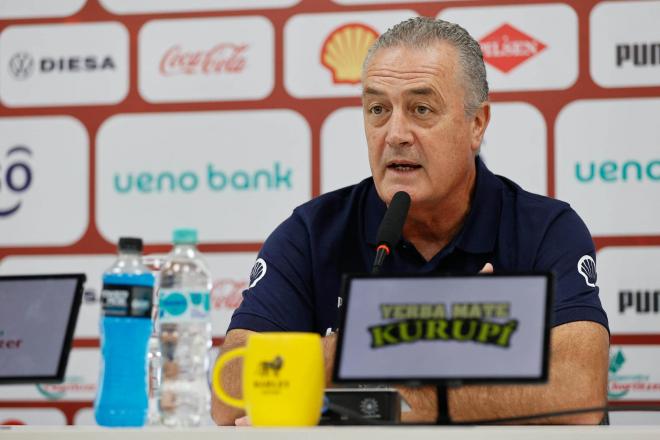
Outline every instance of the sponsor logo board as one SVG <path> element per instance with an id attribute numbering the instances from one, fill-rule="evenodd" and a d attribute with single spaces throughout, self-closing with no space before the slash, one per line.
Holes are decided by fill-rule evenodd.
<path id="1" fill-rule="evenodd" d="M 546 125 L 542 114 L 534 107 L 525 103 L 496 103 L 491 105 L 492 117 L 483 142 L 481 155 L 491 171 L 510 178 L 527 190 L 539 194 L 547 194 Z M 345 186 L 354 184 L 371 175 L 368 160 L 367 145 L 364 133 L 361 107 L 345 107 L 335 111 L 324 121 L 321 131 L 321 191 L 325 193 Z"/>
<path id="2" fill-rule="evenodd" d="M 368 150 L 364 132 L 362 107 L 343 107 L 330 114 L 323 123 L 321 130 L 321 192 L 324 193 L 357 183 L 371 175 L 368 158 Z"/>
<path id="3" fill-rule="evenodd" d="M 139 90 L 144 99 L 150 102 L 249 100 L 263 99 L 271 93 L 274 83 L 274 41 L 272 24 L 265 17 L 233 17 L 221 18 L 163 20 L 149 21 L 141 30 L 139 36 Z"/>
<path id="4" fill-rule="evenodd" d="M 285 86 L 289 94 L 297 98 L 344 96 L 361 96 L 360 78 L 362 63 L 368 47 L 378 35 L 397 23 L 417 14 L 410 10 L 392 10 L 387 11 L 342 13 L 302 14 L 294 16 L 286 22 L 284 33 L 284 74 Z"/>
<path id="5" fill-rule="evenodd" d="M 252 0 L 248 1 L 242 0 L 160 0 L 156 2 L 152 0 L 100 0 L 101 5 L 107 10 L 116 14 L 168 13 L 173 12 L 214 11 L 246 9 L 287 8 L 298 4 L 302 0 Z"/>
<path id="6" fill-rule="evenodd" d="M 590 64 L 591 76 L 597 84 L 603 87 L 622 87 L 655 86 L 660 85 L 660 34 L 656 19 L 660 14 L 660 2 L 629 1 L 627 2 L 604 2 L 596 5 L 590 15 Z"/>
<path id="7" fill-rule="evenodd" d="M 63 0 L 53 1 L 31 0 L 3 0 L 0 9 L 0 19 L 44 18 L 47 17 L 63 17 L 71 15 L 79 11 L 87 0 Z"/>
<path id="8" fill-rule="evenodd" d="M 95 398 L 99 373 L 99 366 L 100 358 L 98 349 L 92 348 L 77 348 L 71 350 L 68 363 L 64 382 L 60 383 L 13 385 L 3 385 L 0 401 L 14 401 L 18 400 L 29 401 L 89 401 Z"/>
<path id="9" fill-rule="evenodd" d="M 660 400 L 660 373 L 658 373 L 657 365 L 660 360 L 660 347 L 644 345 L 636 346 L 610 346 L 609 372 L 608 399 L 612 401 L 630 400 L 635 401 Z"/>
<path id="10" fill-rule="evenodd" d="M 88 223 L 88 135 L 84 127 L 78 120 L 68 116 L 47 117 L 14 117 L 0 118 L 0 217 L 0 246 L 50 245 L 68 245 L 75 242 L 83 235 Z"/>
<path id="11" fill-rule="evenodd" d="M 281 222 L 290 215 L 293 208 L 309 199 L 311 190 L 310 151 L 310 131 L 307 122 L 297 113 L 287 110 L 266 110 L 262 111 L 131 114 L 114 116 L 101 125 L 97 138 L 97 219 L 99 230 L 107 240 L 114 242 L 121 236 L 128 234 L 142 237 L 147 242 L 169 243 L 172 229 L 184 225 L 197 228 L 204 242 L 261 242 Z"/>
<path id="12" fill-rule="evenodd" d="M 60 426 L 68 424 L 65 416 L 59 409 L 37 408 L 0 408 L 0 426 L 13 425 L 29 425 Z"/>
<path id="13" fill-rule="evenodd" d="M 519 102 L 510 103 L 497 103 L 491 104 L 491 118 L 481 146 L 481 157 L 492 172 L 506 177 L 514 181 L 527 191 L 538 194 L 547 195 L 547 160 L 546 156 L 547 136 L 547 130 L 544 117 L 538 109 L 530 104 Z"/>
<path id="14" fill-rule="evenodd" d="M 660 259 L 660 247 L 607 247 L 598 252 L 600 299 L 609 318 L 610 331 L 614 334 L 629 334 L 660 333 L 660 274 L 657 269 L 657 264 Z"/>
<path id="15" fill-rule="evenodd" d="M 563 108 L 558 116 L 556 124 L 555 167 L 556 177 L 556 197 L 570 203 L 582 217 L 593 235 L 657 235 L 660 231 L 657 219 L 660 214 L 660 205 L 648 202 L 660 199 L 660 158 L 658 146 L 660 131 L 655 115 L 660 111 L 660 99 L 620 99 L 616 100 L 590 100 L 576 101 Z M 585 130 L 585 127 L 608 127 L 606 129 Z"/>
<path id="16" fill-rule="evenodd" d="M 122 24 L 113 22 L 9 26 L 0 35 L 0 98 L 7 107 L 53 106 L 115 104 L 123 100 L 128 92 L 128 32 Z"/>
<path id="17" fill-rule="evenodd" d="M 66 273 L 85 273 L 87 277 L 82 304 L 78 317 L 74 338 L 99 338 L 100 296 L 103 272 L 110 267 L 115 259 L 115 255 L 76 255 L 54 256 L 8 256 L 0 261 L 0 275 L 21 274 Z M 255 262 L 256 254 L 248 252 L 238 253 L 203 253 L 213 278 L 213 287 L 211 291 L 211 315 L 213 336 L 224 336 L 234 310 L 242 300 L 242 293 L 249 285 L 250 269 Z M 162 261 L 166 255 L 160 254 L 146 255 L 145 262 L 151 266 L 159 267 L 158 261 Z M 154 275 L 159 276 L 157 270 Z"/>
<path id="18" fill-rule="evenodd" d="M 551 89 L 566 89 L 574 84 L 578 76 L 578 25 L 576 12 L 569 5 L 558 4 L 542 5 L 471 7 L 449 8 L 440 12 L 439 18 L 461 24 L 481 45 L 487 72 L 490 91 L 509 91 Z M 559 26 L 563 32 L 555 32 Z"/>

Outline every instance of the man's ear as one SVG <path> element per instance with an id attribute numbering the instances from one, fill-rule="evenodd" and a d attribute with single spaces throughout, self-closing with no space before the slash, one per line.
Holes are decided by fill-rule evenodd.
<path id="1" fill-rule="evenodd" d="M 490 117 L 490 104 L 487 100 L 477 109 L 472 119 L 472 134 L 472 140 L 471 144 L 473 151 L 478 152 L 482 142 L 485 131 L 489 123 Z"/>

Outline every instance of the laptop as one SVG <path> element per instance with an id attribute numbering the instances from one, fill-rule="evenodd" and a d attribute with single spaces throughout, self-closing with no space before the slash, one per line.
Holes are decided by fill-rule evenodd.
<path id="1" fill-rule="evenodd" d="M 84 274 L 58 274 L 56 275 L 28 275 L 0 276 L 0 384 L 63 382 L 83 292 L 83 285 L 86 278 Z"/>
<path id="2" fill-rule="evenodd" d="M 554 283 L 552 274 L 546 273 L 488 274 L 457 276 L 431 275 L 398 275 L 376 276 L 361 274 L 346 275 L 343 282 L 337 349 L 332 380 L 339 384 L 402 384 L 406 385 L 484 383 L 547 383 L 550 322 Z"/>

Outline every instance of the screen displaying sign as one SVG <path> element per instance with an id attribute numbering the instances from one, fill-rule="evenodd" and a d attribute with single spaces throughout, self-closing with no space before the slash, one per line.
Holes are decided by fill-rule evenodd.
<path id="1" fill-rule="evenodd" d="M 344 286 L 342 316 L 333 380 L 341 382 L 437 383 L 442 382 L 544 382 L 547 378 L 550 305 L 552 291 L 552 278 L 550 274 L 498 275 L 468 276 L 416 276 L 374 277 L 366 275 L 347 276 Z"/>
<path id="2" fill-rule="evenodd" d="M 59 381 L 63 380 L 76 321 L 81 301 L 85 276 L 81 274 L 69 275 L 42 275 L 8 276 L 0 277 L 0 366 L 0 383 L 21 383 Z"/>

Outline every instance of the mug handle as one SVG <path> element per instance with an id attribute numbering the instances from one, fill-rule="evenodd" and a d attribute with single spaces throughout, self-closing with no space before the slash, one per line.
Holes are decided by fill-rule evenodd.
<path id="1" fill-rule="evenodd" d="M 243 399 L 239 399 L 229 396 L 222 387 L 220 379 L 222 370 L 226 363 L 233 359 L 244 355 L 247 348 L 245 347 L 241 347 L 236 349 L 235 349 L 228 352 L 219 357 L 214 367 L 212 378 L 212 384 L 215 394 L 224 402 L 236 408 L 245 409 L 245 403 Z"/>

